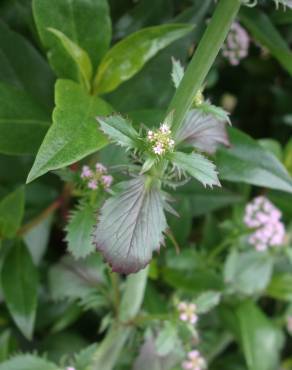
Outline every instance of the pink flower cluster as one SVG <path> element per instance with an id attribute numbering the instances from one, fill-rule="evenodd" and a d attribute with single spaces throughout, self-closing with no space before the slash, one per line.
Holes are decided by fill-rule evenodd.
<path id="1" fill-rule="evenodd" d="M 267 198 L 260 196 L 252 200 L 246 207 L 245 211 L 244 222 L 246 226 L 255 230 L 249 237 L 249 243 L 255 246 L 257 251 L 265 251 L 270 247 L 279 246 L 283 244 L 285 237 L 285 229 L 284 225 L 281 221 L 281 217 L 282 215 L 278 208 L 276 208 Z"/>
<path id="2" fill-rule="evenodd" d="M 100 186 L 103 188 L 108 189 L 111 185 L 113 181 L 113 177 L 112 176 L 107 174 L 107 168 L 103 165 L 100 163 L 96 163 L 95 168 L 94 170 L 90 168 L 90 167 L 86 165 L 82 167 L 81 178 L 82 179 L 87 182 L 86 183 L 88 188 L 92 190 L 97 190 Z"/>
<path id="3" fill-rule="evenodd" d="M 223 56 L 229 60 L 230 64 L 235 66 L 239 64 L 241 59 L 245 58 L 248 54 L 250 39 L 248 34 L 242 26 L 238 22 L 234 22 L 232 25 L 226 41 L 223 47 Z"/>
<path id="4" fill-rule="evenodd" d="M 66 370 L 75 370 L 75 368 L 73 367 L 67 367 Z"/>
<path id="5" fill-rule="evenodd" d="M 186 370 L 203 370 L 207 368 L 207 365 L 205 359 L 201 356 L 200 352 L 196 350 L 193 350 L 188 353 L 187 358 L 182 364 L 182 368 Z"/>
<path id="6" fill-rule="evenodd" d="M 179 315 L 180 319 L 185 322 L 192 323 L 190 324 L 195 324 L 198 320 L 198 316 L 196 313 L 197 308 L 195 304 L 191 303 L 184 302 L 180 302 L 178 305 Z"/>
<path id="7" fill-rule="evenodd" d="M 292 335 L 292 316 L 288 316 L 287 321 L 287 328 L 288 332 Z"/>

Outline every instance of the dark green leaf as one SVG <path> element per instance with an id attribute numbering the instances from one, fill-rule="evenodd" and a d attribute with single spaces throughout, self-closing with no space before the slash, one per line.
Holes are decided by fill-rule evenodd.
<path id="1" fill-rule="evenodd" d="M 158 251 L 163 240 L 163 232 L 166 229 L 167 225 L 163 209 L 163 200 L 160 191 L 156 188 L 155 184 L 147 184 L 147 178 L 142 176 L 125 183 L 125 190 L 106 201 L 101 210 L 98 226 L 94 233 L 94 242 L 96 243 L 97 249 L 101 251 L 106 260 L 112 267 L 114 271 L 125 273 L 137 272 L 147 265 L 151 259 L 153 251 Z"/>
<path id="2" fill-rule="evenodd" d="M 249 295 L 262 292 L 266 288 L 270 281 L 272 275 L 273 265 L 273 260 L 271 256 L 263 252 L 252 251 L 240 253 L 234 250 L 229 255 L 225 263 L 224 276 L 225 283 L 232 291 Z"/>
<path id="3" fill-rule="evenodd" d="M 59 77 L 70 78 L 78 81 L 78 74 L 75 64 L 56 38 L 47 30 L 48 26 L 59 30 L 88 53 L 92 62 L 94 70 L 96 68 L 100 60 L 108 48 L 111 37 L 111 25 L 109 15 L 109 8 L 106 0 L 101 0 L 97 1 L 93 0 L 52 0 L 48 2 L 47 0 L 33 0 L 33 11 L 38 33 L 43 44 L 49 52 L 48 55 L 51 65 Z"/>
<path id="4" fill-rule="evenodd" d="M 17 232 L 21 224 L 24 212 L 24 207 L 25 199 L 24 188 L 22 187 L 9 194 L 4 198 L 0 200 L 0 238 L 13 238 Z"/>
<path id="5" fill-rule="evenodd" d="M 167 25 L 164 25 L 151 27 L 137 31 L 115 45 L 104 57 L 100 65 L 94 82 L 95 90 L 98 94 L 109 92 L 113 90 L 123 82 L 129 79 L 141 69 L 145 63 L 155 55 L 159 51 L 177 39 L 182 37 L 192 30 L 192 27 L 188 25 L 174 24 Z"/>
<path id="6" fill-rule="evenodd" d="M 62 370 L 59 368 L 54 364 L 44 359 L 37 357 L 36 356 L 27 354 L 28 355 L 17 355 L 15 356 L 9 360 L 0 364 L 0 370 Z"/>
<path id="7" fill-rule="evenodd" d="M 195 178 L 202 183 L 205 187 L 208 186 L 212 187 L 213 185 L 220 186 L 220 182 L 219 182 L 217 174 L 215 165 L 205 157 L 199 154 L 195 153 L 186 154 L 181 152 L 174 152 L 171 156 L 172 163 L 181 171 L 185 172 Z"/>
<path id="8" fill-rule="evenodd" d="M 237 323 L 238 339 L 241 344 L 245 357 L 247 365 L 249 370 L 274 370 L 278 368 L 279 364 L 279 356 L 283 341 L 283 336 L 281 332 L 252 301 L 246 301 L 238 306 L 235 311 Z"/>
<path id="9" fill-rule="evenodd" d="M 275 299 L 287 301 L 292 302 L 292 274 L 286 273 L 279 273 L 274 275 L 266 291 L 267 295 Z"/>
<path id="10" fill-rule="evenodd" d="M 3 83 L 0 83 L 0 152 L 6 154 L 12 155 L 25 154 L 35 154 L 49 127 L 50 122 L 47 113 L 25 92 Z"/>
<path id="11" fill-rule="evenodd" d="M 75 258 L 83 258 L 95 250 L 92 235 L 94 226 L 96 222 L 95 209 L 90 205 L 88 204 L 84 206 L 80 206 L 77 210 L 73 211 L 68 224 L 66 228 L 67 233 L 66 238 L 68 245 L 68 249 L 70 253 L 72 253 Z"/>
<path id="12" fill-rule="evenodd" d="M 221 179 L 237 182 L 242 182 L 251 184 L 285 191 L 292 192 L 292 179 L 289 175 L 284 167 L 275 156 L 263 148 L 255 141 L 250 137 L 242 132 L 234 128 L 229 128 L 229 135 L 231 143 L 231 148 L 227 149 L 223 148 L 219 148 L 217 155 L 217 164 L 219 173 Z"/>
<path id="13" fill-rule="evenodd" d="M 100 124 L 101 130 L 111 139 L 116 143 L 122 146 L 129 148 L 134 148 L 137 144 L 139 136 L 135 129 L 132 126 L 131 122 L 119 115 L 114 115 L 106 117 L 97 117 L 97 119 Z"/>
<path id="14" fill-rule="evenodd" d="M 95 116 L 102 114 L 109 114 L 112 108 L 105 102 L 97 97 L 87 95 L 80 85 L 68 80 L 57 80 L 55 91 L 56 97 L 56 107 L 53 113 L 53 123 L 48 132 L 40 148 L 32 168 L 28 176 L 28 182 L 51 170 L 60 168 L 75 162 L 105 146 L 107 144 L 107 140 L 103 134 L 98 130 L 96 123 Z"/>
<path id="15" fill-rule="evenodd" d="M 89 57 L 86 51 L 85 51 L 77 44 L 73 42 L 63 33 L 56 29 L 52 28 L 47 29 L 54 34 L 62 44 L 64 48 L 76 64 L 78 69 L 79 77 L 80 81 L 89 92 L 91 87 L 92 69 L 92 65 Z"/>
<path id="16" fill-rule="evenodd" d="M 0 80 L 10 84 L 19 89 L 24 90 L 38 102 L 40 102 L 44 107 L 49 108 L 51 107 L 53 98 L 53 85 L 54 81 L 52 72 L 50 70 L 49 66 L 33 46 L 23 37 L 10 29 L 2 22 L 0 22 Z"/>
<path id="17" fill-rule="evenodd" d="M 4 297 L 10 313 L 12 316 L 16 324 L 26 338 L 31 339 L 33 331 L 36 313 L 37 303 L 37 296 L 38 280 L 37 271 L 33 263 L 30 255 L 24 243 L 20 241 L 16 241 L 5 258 L 1 273 L 1 278 Z"/>
<path id="18" fill-rule="evenodd" d="M 290 49 L 288 44 L 275 27 L 267 15 L 261 11 L 257 9 L 250 9 L 243 7 L 240 14 L 240 18 L 243 23 L 254 37 L 258 41 L 269 50 L 272 54 L 291 75 L 292 73 L 292 53 Z"/>

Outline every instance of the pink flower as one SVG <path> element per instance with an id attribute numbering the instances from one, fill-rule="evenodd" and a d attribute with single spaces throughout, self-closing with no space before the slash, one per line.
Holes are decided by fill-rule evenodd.
<path id="1" fill-rule="evenodd" d="M 196 313 L 196 310 L 197 308 L 195 304 L 191 303 L 184 302 L 180 302 L 178 305 L 179 314 L 180 320 L 194 324 L 198 321 L 198 317 Z"/>
<path id="2" fill-rule="evenodd" d="M 195 350 L 191 351 L 190 351 L 187 356 L 187 360 L 182 363 L 182 365 L 183 369 L 188 370 L 202 370 L 206 369 L 207 365 L 205 360 L 201 355 L 199 351 Z"/>
<path id="3" fill-rule="evenodd" d="M 153 151 L 154 153 L 159 155 L 163 154 L 165 150 L 164 149 L 162 144 L 158 143 L 157 144 L 157 145 L 153 147 Z"/>
<path id="4" fill-rule="evenodd" d="M 102 178 L 103 186 L 104 184 L 105 188 L 109 188 L 111 185 L 113 181 L 113 177 L 110 175 L 103 175 Z"/>
<path id="5" fill-rule="evenodd" d="M 248 51 L 250 42 L 250 38 L 245 30 L 238 22 L 234 22 L 232 25 L 226 41 L 223 47 L 222 55 L 227 59 L 228 59 L 230 64 L 235 66 L 239 64 L 241 59 L 245 58 L 248 54 Z"/>
<path id="6" fill-rule="evenodd" d="M 244 222 L 247 227 L 255 230 L 250 235 L 248 239 L 249 243 L 253 245 L 257 251 L 264 251 L 271 247 L 281 246 L 283 244 L 285 237 L 285 229 L 284 225 L 281 221 L 281 213 L 266 197 L 261 196 L 256 198 L 246 206 L 244 218 Z"/>
<path id="7" fill-rule="evenodd" d="M 287 329 L 290 334 L 292 334 L 292 316 L 289 316 L 287 319 Z"/>
<path id="8" fill-rule="evenodd" d="M 107 172 L 107 168 L 102 164 L 100 163 L 96 163 L 95 166 L 97 172 L 101 173 L 105 173 Z"/>
<path id="9" fill-rule="evenodd" d="M 86 165 L 82 167 L 81 178 L 88 178 L 92 176 L 92 172 L 90 168 L 88 167 L 90 166 L 86 166 Z"/>
<path id="10" fill-rule="evenodd" d="M 89 189 L 96 190 L 98 188 L 97 181 L 95 180 L 91 180 L 87 183 L 89 184 L 87 185 Z"/>
<path id="11" fill-rule="evenodd" d="M 75 368 L 73 367 L 67 367 L 66 370 L 75 370 Z"/>

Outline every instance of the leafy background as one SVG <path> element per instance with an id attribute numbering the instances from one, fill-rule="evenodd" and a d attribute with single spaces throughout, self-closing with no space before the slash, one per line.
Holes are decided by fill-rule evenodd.
<path id="1" fill-rule="evenodd" d="M 122 294 L 128 305 L 132 298 L 126 294 L 124 277 L 110 272 L 98 253 L 88 253 L 77 243 L 76 226 L 68 237 L 65 232 L 69 214 L 75 206 L 77 200 L 71 196 L 69 182 L 55 170 L 79 161 L 99 160 L 108 166 L 128 164 L 128 159 L 120 149 L 108 144 L 107 138 L 96 130 L 95 116 L 120 112 L 130 117 L 134 124 L 156 125 L 163 116 L 174 93 L 171 78 L 171 57 L 178 59 L 186 66 L 216 5 L 211 1 L 142 0 L 138 2 L 113 0 L 87 1 L 85 7 L 82 1 L 48 0 L 2 0 L 0 7 L 0 230 L 1 300 L 0 311 L 0 370 L 57 370 L 73 362 L 77 370 L 87 369 L 93 353 L 99 348 L 106 331 L 116 316 Z M 244 204 L 252 195 L 265 194 L 282 210 L 289 236 L 291 232 L 292 201 L 291 80 L 292 55 L 289 47 L 292 41 L 292 10 L 275 9 L 273 1 L 261 1 L 257 8 L 243 8 L 238 17 L 254 40 L 249 56 L 237 67 L 231 67 L 222 57 L 218 57 L 207 78 L 205 92 L 214 104 L 230 107 L 230 102 L 236 106 L 232 109 L 231 148 L 220 148 L 215 157 L 223 187 L 219 189 L 205 189 L 194 181 L 174 192 L 175 207 L 182 217 L 167 217 L 181 251 L 177 256 L 171 242 L 151 263 L 140 321 L 136 311 L 124 319 L 137 319 L 136 330 L 127 332 L 127 350 L 119 357 L 115 369 L 143 369 L 143 336 L 156 343 L 147 352 L 147 369 L 176 369 L 177 364 L 167 356 L 178 348 L 178 326 L 173 325 L 177 298 L 196 299 L 206 292 L 224 293 L 224 298 L 207 308 L 200 323 L 202 349 L 209 361 L 211 369 L 267 370 L 292 369 L 292 339 L 285 329 L 285 318 L 291 310 L 292 292 L 292 255 L 291 236 L 284 256 L 261 256 L 233 242 Z M 85 239 L 89 236 L 86 227 L 92 223 L 92 213 L 85 209 L 82 216 Z M 125 71 L 120 59 L 125 55 L 134 63 Z M 114 62 L 108 63 L 103 57 L 110 47 Z M 130 35 L 138 30 L 138 42 Z M 101 362 L 110 368 L 109 357 Z M 159 44 L 154 53 L 149 51 L 153 45 Z M 217 247 L 224 248 L 222 253 L 216 254 Z M 142 32 L 145 27 L 158 27 Z"/>

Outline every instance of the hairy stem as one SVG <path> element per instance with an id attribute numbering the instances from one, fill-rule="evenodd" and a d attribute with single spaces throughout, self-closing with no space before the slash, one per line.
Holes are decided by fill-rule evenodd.
<path id="1" fill-rule="evenodd" d="M 127 278 L 126 287 L 122 299 L 119 313 L 118 322 L 114 322 L 102 342 L 93 356 L 92 363 L 87 370 L 112 370 L 114 367 L 133 328 L 130 324 L 131 320 L 135 318 L 139 311 L 142 304 L 147 281 L 148 267 L 136 274 L 132 275 Z"/>
<path id="2" fill-rule="evenodd" d="M 191 61 L 179 86 L 172 100 L 168 109 L 168 112 L 174 110 L 174 120 L 172 130 L 174 134 L 178 131 L 188 110 L 190 109 L 194 98 L 199 89 L 201 88 L 208 73 L 213 63 L 223 44 L 232 23 L 240 8 L 241 0 L 221 0 L 218 5 L 210 22 L 201 40 Z"/>

